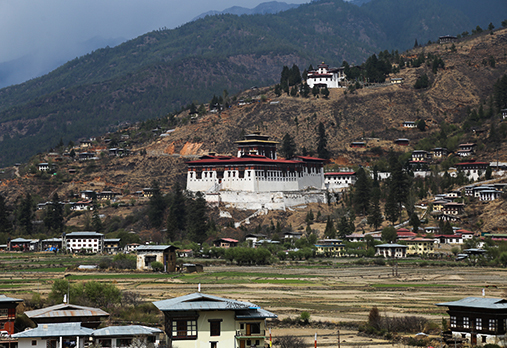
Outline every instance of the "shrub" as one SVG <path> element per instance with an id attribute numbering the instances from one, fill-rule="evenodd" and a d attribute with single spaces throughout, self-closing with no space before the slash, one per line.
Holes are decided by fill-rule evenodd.
<path id="1" fill-rule="evenodd" d="M 300 316 L 301 321 L 305 324 L 308 324 L 311 316 L 309 312 L 305 311 L 303 311 Z"/>
<path id="2" fill-rule="evenodd" d="M 158 272 L 160 272 L 164 270 L 164 265 L 160 262 L 156 261 L 152 261 L 150 265 L 153 271 Z"/>

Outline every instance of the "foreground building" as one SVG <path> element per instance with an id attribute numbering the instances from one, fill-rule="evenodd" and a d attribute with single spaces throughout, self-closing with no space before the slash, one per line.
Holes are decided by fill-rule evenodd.
<path id="1" fill-rule="evenodd" d="M 16 308 L 18 304 L 24 300 L 15 298 L 8 297 L 4 295 L 0 295 L 0 314 L 1 312 L 0 321 L 0 330 L 6 332 L 11 335 L 14 333 L 14 324 L 16 317 Z"/>
<path id="2" fill-rule="evenodd" d="M 323 159 L 307 156 L 297 156 L 290 160 L 277 158 L 276 146 L 278 142 L 269 140 L 269 137 L 256 132 L 245 136 L 245 140 L 237 141 L 238 149 L 237 157 L 210 155 L 202 156 L 199 160 L 186 162 L 188 166 L 187 181 L 187 191 L 204 193 L 207 203 L 218 205 L 223 203 L 227 206 L 243 209 L 279 209 L 283 210 L 287 207 L 311 203 L 321 203 L 325 202 Z"/>
<path id="3" fill-rule="evenodd" d="M 267 330 L 266 319 L 271 318 L 277 318 L 277 315 L 263 309 L 252 303 L 233 300 L 200 293 L 195 293 L 167 300 L 154 302 L 155 306 L 164 313 L 165 321 L 165 329 L 169 346 L 184 348 L 206 347 L 210 348 L 231 347 L 243 348 L 250 347 L 264 347 L 268 343 L 266 335 Z"/>
<path id="4" fill-rule="evenodd" d="M 450 315 L 450 330 L 454 338 L 467 339 L 472 346 L 490 344 L 497 344 L 503 347 L 506 346 L 505 336 L 507 327 L 507 300 L 498 298 L 468 297 L 457 301 L 440 303 L 436 306 L 448 307 L 447 313 Z"/>

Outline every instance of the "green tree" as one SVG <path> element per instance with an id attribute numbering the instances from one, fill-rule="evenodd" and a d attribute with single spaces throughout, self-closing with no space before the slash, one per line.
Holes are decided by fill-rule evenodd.
<path id="1" fill-rule="evenodd" d="M 324 98 L 328 98 L 330 93 L 328 88 L 327 87 L 326 85 L 322 90 L 322 96 L 323 94 Z"/>
<path id="2" fill-rule="evenodd" d="M 334 223 L 330 216 L 328 216 L 324 233 L 325 236 L 332 239 L 335 238 L 336 238 L 336 230 L 334 226 Z"/>
<path id="3" fill-rule="evenodd" d="M 504 19 L 501 23 L 502 27 L 507 28 L 507 18 L 505 21 Z"/>
<path id="4" fill-rule="evenodd" d="M 390 226 L 383 228 L 381 234 L 382 240 L 388 243 L 395 242 L 397 239 L 397 234 L 396 230 L 393 226 Z"/>
<path id="5" fill-rule="evenodd" d="M 290 159 L 294 157 L 296 153 L 296 144 L 293 137 L 288 133 L 286 133 L 283 138 L 282 143 L 282 145 L 280 149 L 281 154 L 287 159 Z"/>
<path id="6" fill-rule="evenodd" d="M 350 225 L 348 220 L 345 214 L 340 218 L 340 220 L 338 226 L 339 236 L 342 238 L 346 237 L 345 236 L 350 234 Z"/>
<path id="7" fill-rule="evenodd" d="M 160 191 L 158 182 L 154 181 L 151 186 L 152 186 L 152 195 L 150 198 L 148 208 L 148 218 L 150 223 L 153 227 L 158 228 L 162 225 L 164 212 L 166 208 L 166 202 Z"/>
<path id="8" fill-rule="evenodd" d="M 52 198 L 51 204 L 46 205 L 46 215 L 44 219 L 44 223 L 48 231 L 54 231 L 52 232 L 62 233 L 64 225 L 63 210 L 63 204 L 60 202 L 58 194 L 55 192 Z"/>
<path id="9" fill-rule="evenodd" d="M 361 215 L 367 215 L 369 211 L 370 205 L 371 186 L 369 178 L 365 170 L 361 167 L 356 174 L 356 182 L 354 186 L 354 194 L 353 199 L 355 210 Z"/>
<path id="10" fill-rule="evenodd" d="M 414 233 L 418 233 L 419 228 L 420 224 L 420 220 L 416 212 L 412 212 L 411 216 L 410 214 L 409 224 L 413 227 L 413 231 Z"/>
<path id="11" fill-rule="evenodd" d="M 0 232 L 6 233 L 10 233 L 12 230 L 12 224 L 9 220 L 9 216 L 5 202 L 5 198 L 0 194 Z"/>
<path id="12" fill-rule="evenodd" d="M 323 123 L 319 122 L 318 128 L 317 147 L 317 154 L 319 158 L 327 159 L 330 157 L 330 153 L 327 149 L 327 140 L 326 131 Z"/>
<path id="13" fill-rule="evenodd" d="M 490 30 L 490 31 L 494 29 L 495 27 L 491 21 L 488 26 L 488 30 Z"/>
<path id="14" fill-rule="evenodd" d="M 201 243 L 205 241 L 207 237 L 206 233 L 208 229 L 207 204 L 201 192 L 197 192 L 194 199 L 190 200 L 187 209 L 187 220 L 186 224 L 187 228 L 187 237 L 192 241 L 197 243 Z"/>
<path id="15" fill-rule="evenodd" d="M 417 122 L 417 128 L 421 131 L 426 131 L 426 122 L 422 119 Z"/>
<path id="16" fill-rule="evenodd" d="M 384 210 L 385 215 L 388 221 L 389 221 L 393 224 L 395 223 L 399 216 L 400 211 L 399 213 L 398 205 L 396 199 L 396 195 L 394 189 L 390 188 L 388 193 Z"/>
<path id="17" fill-rule="evenodd" d="M 380 190 L 378 187 L 374 187 L 372 191 L 372 203 L 371 207 L 370 212 L 367 219 L 368 224 L 376 230 L 380 227 L 383 221 L 382 214 L 379 201 L 380 199 Z"/>
<path id="18" fill-rule="evenodd" d="M 186 207 L 186 200 L 179 182 L 176 182 L 173 186 L 173 190 L 170 204 L 169 209 L 167 221 L 167 235 L 170 241 L 174 241 L 180 239 L 182 234 L 186 227 L 187 216 Z"/>
<path id="19" fill-rule="evenodd" d="M 17 210 L 17 220 L 21 228 L 22 233 L 27 235 L 31 235 L 33 231 L 33 227 L 32 223 L 33 217 L 33 203 L 31 195 L 27 192 L 24 198 L 22 198 Z"/>

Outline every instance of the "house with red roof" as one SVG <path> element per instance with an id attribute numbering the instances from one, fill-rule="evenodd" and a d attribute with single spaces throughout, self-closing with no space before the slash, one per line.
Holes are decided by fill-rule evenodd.
<path id="1" fill-rule="evenodd" d="M 324 173 L 324 183 L 326 188 L 331 191 L 337 191 L 355 184 L 356 180 L 356 173 L 352 171 L 345 171 L 343 172 L 330 172 Z"/>
<path id="2" fill-rule="evenodd" d="M 289 206 L 312 203 L 325 203 L 323 159 L 309 156 L 296 156 L 290 159 L 277 158 L 276 146 L 278 142 L 269 140 L 269 136 L 261 135 L 258 131 L 245 136 L 245 140 L 237 141 L 238 148 L 237 157 L 218 155 L 206 155 L 197 160 L 185 162 L 188 166 L 187 179 L 187 190 L 193 192 L 203 192 L 207 201 L 220 205 L 221 203 L 241 209 L 284 209 Z"/>
<path id="3" fill-rule="evenodd" d="M 487 169 L 490 165 L 490 163 L 488 162 L 481 162 L 473 160 L 471 160 L 467 162 L 456 163 L 457 170 L 463 172 L 468 179 L 473 180 L 477 180 L 483 175 L 484 175 Z"/>
<path id="4" fill-rule="evenodd" d="M 312 88 L 315 86 L 319 88 L 346 88 L 346 77 L 344 71 L 344 67 L 336 68 L 329 68 L 329 66 L 323 62 L 318 65 L 317 69 L 311 70 L 307 72 L 307 83 L 310 88 Z"/>
<path id="5" fill-rule="evenodd" d="M 239 241 L 231 238 L 222 238 L 215 240 L 213 243 L 215 247 L 226 248 L 236 247 L 238 245 Z"/>

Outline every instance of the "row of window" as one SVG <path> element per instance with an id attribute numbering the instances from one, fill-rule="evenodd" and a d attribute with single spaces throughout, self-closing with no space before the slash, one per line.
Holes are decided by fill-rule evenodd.
<path id="1" fill-rule="evenodd" d="M 483 322 L 482 318 L 475 318 L 475 323 L 472 322 L 472 324 L 475 324 L 475 330 L 487 330 L 495 332 L 498 328 L 498 323 L 497 319 L 490 319 L 484 322 L 488 326 L 483 327 Z M 467 329 L 471 328 L 471 322 L 469 317 L 463 317 L 461 321 L 461 328 Z M 451 328 L 457 328 L 459 324 L 456 316 L 450 316 L 450 324 Z M 504 327 L 507 327 L 507 319 L 503 319 L 504 321 Z"/>
<path id="2" fill-rule="evenodd" d="M 172 339 L 197 339 L 197 320 L 190 319 L 185 319 L 181 320 L 172 320 Z M 260 327 L 260 323 L 240 323 L 240 329 L 245 331 L 245 336 L 258 335 L 261 333 Z M 221 336 L 221 319 L 209 319 L 210 329 L 210 336 Z"/>

